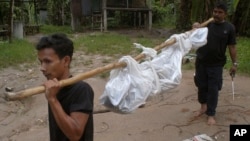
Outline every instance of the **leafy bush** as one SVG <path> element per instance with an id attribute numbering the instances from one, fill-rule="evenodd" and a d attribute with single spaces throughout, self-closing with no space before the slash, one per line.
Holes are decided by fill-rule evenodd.
<path id="1" fill-rule="evenodd" d="M 170 3 L 164 6 L 161 6 L 160 1 L 156 2 L 155 2 L 152 7 L 152 11 L 153 15 L 152 19 L 153 19 L 154 26 L 162 26 L 173 27 L 175 24 L 175 16 L 174 3 Z"/>

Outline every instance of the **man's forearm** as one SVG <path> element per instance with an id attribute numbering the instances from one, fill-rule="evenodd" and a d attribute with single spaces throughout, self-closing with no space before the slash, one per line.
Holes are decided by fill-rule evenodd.
<path id="1" fill-rule="evenodd" d="M 77 140 L 81 137 L 82 133 L 82 131 L 75 121 L 70 116 L 66 114 L 62 108 L 62 107 L 57 99 L 53 99 L 55 100 L 49 101 L 49 104 L 55 119 L 57 124 L 64 134 L 71 140 Z"/>
<path id="2" fill-rule="evenodd" d="M 229 51 L 232 62 L 233 63 L 237 63 L 237 54 L 236 47 L 232 45 L 230 46 L 229 47 Z"/>

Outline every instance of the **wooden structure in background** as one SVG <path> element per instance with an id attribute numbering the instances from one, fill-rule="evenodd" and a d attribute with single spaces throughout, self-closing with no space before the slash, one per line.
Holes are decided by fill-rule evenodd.
<path id="1" fill-rule="evenodd" d="M 122 15 L 120 16 L 124 15 L 129 14 L 129 19 L 125 19 L 125 20 L 129 20 L 133 25 L 135 27 L 140 26 L 138 27 L 143 27 L 149 30 L 151 30 L 152 24 L 152 17 L 151 0 L 81 0 L 81 1 L 83 16 L 90 16 L 91 18 L 91 23 L 92 29 L 101 29 L 101 31 L 107 31 L 108 26 L 109 22 L 112 22 L 108 19 L 115 19 L 110 16 L 113 13 L 119 12 Z M 114 20 L 118 20 L 120 19 L 116 19 Z"/>
<path id="2" fill-rule="evenodd" d="M 151 30 L 152 26 L 152 15 L 151 4 L 151 0 L 102 0 L 102 7 L 103 21 L 104 31 L 107 31 L 108 23 L 108 11 L 116 11 L 129 12 L 133 12 L 134 14 L 134 23 L 135 25 L 137 20 L 139 22 L 138 24 L 140 25 L 143 18 L 145 27 L 149 30 Z M 136 2 L 143 3 L 145 4 L 143 4 L 138 6 L 137 7 Z"/>
<path id="3" fill-rule="evenodd" d="M 24 25 L 23 29 L 24 27 L 24 34 L 27 35 L 33 35 L 40 32 L 40 25 L 31 25 L 28 24 Z"/>
<path id="4" fill-rule="evenodd" d="M 0 0 L 0 2 L 8 2 L 10 7 L 9 8 L 9 18 L 7 22 L 7 24 L 8 28 L 6 30 L 6 25 L 2 26 L 0 30 L 1 30 L 1 34 L 0 35 L 3 36 L 8 36 L 9 42 L 12 42 L 13 30 L 13 23 L 14 21 L 13 16 L 14 12 L 15 2 L 23 2 L 21 3 L 28 2 L 32 2 L 34 3 L 34 7 L 35 15 L 36 25 L 32 25 L 31 29 L 29 29 L 27 28 L 31 26 L 29 25 L 25 26 L 27 27 L 24 29 L 25 33 L 26 33 L 25 29 L 29 31 L 28 32 L 31 31 L 33 32 L 31 33 L 33 33 L 37 31 L 39 32 L 39 27 L 41 27 L 36 24 L 38 24 L 37 13 L 36 14 L 37 8 L 37 0 L 24 0 L 26 1 L 22 0 Z"/>
<path id="5" fill-rule="evenodd" d="M 9 39 L 9 27 L 6 23 L 5 25 L 0 25 L 0 40 L 5 40 Z"/>

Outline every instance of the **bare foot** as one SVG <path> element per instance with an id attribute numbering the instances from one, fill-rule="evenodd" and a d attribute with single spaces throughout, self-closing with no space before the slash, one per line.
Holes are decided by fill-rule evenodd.
<path id="1" fill-rule="evenodd" d="M 195 113 L 195 117 L 199 117 L 203 115 L 207 110 L 207 104 L 201 104 L 201 106 L 200 110 L 196 111 Z"/>
<path id="2" fill-rule="evenodd" d="M 216 120 L 215 120 L 214 116 L 208 116 L 208 119 L 207 124 L 210 125 L 215 125 L 216 124 Z"/>
<path id="3" fill-rule="evenodd" d="M 194 112 L 194 117 L 199 117 L 203 115 L 206 111 L 204 111 L 200 109 L 200 110 Z"/>
<path id="4" fill-rule="evenodd" d="M 197 119 L 204 114 L 205 114 L 205 113 L 207 109 L 207 105 L 205 104 L 201 104 L 201 106 L 200 110 L 194 112 L 194 116 L 189 119 L 190 123 L 191 122 Z"/>
<path id="5" fill-rule="evenodd" d="M 194 112 L 194 116 L 189 119 L 189 122 L 191 122 L 198 119 L 200 117 L 206 112 L 204 111 L 199 110 Z"/>

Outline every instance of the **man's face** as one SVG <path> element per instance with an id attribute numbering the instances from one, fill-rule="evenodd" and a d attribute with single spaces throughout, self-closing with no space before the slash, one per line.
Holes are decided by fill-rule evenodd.
<path id="1" fill-rule="evenodd" d="M 41 64 L 40 69 L 44 75 L 48 80 L 51 79 L 58 78 L 56 79 L 60 80 L 64 77 L 65 73 L 65 70 L 68 69 L 67 61 L 65 61 L 65 57 L 61 59 L 59 57 L 52 48 L 46 48 L 39 51 L 38 52 L 38 58 Z"/>
<path id="2" fill-rule="evenodd" d="M 213 15 L 214 21 L 218 23 L 223 22 L 226 16 L 226 12 L 222 9 L 218 8 L 214 8 L 213 13 Z"/>

